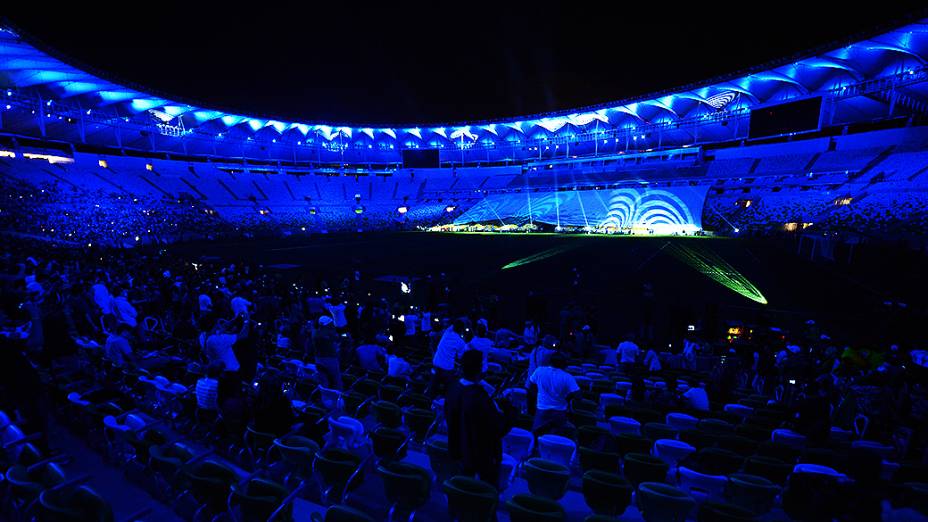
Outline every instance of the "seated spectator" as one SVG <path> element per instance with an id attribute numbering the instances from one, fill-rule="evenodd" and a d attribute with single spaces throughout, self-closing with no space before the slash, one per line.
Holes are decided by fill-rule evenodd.
<path id="1" fill-rule="evenodd" d="M 684 393 L 682 397 L 684 401 L 690 408 L 701 411 L 709 411 L 709 401 L 707 393 L 705 389 L 705 383 L 701 382 L 698 385 L 691 388 Z"/>
<path id="2" fill-rule="evenodd" d="M 388 376 L 393 377 L 408 377 L 412 371 L 411 365 L 404 359 L 398 356 L 392 355 L 388 355 L 387 360 L 388 372 Z"/>
<path id="3" fill-rule="evenodd" d="M 358 346 L 355 350 L 359 364 L 365 370 L 370 371 L 383 372 L 387 358 L 387 353 L 385 348 L 373 342 L 367 342 Z"/>

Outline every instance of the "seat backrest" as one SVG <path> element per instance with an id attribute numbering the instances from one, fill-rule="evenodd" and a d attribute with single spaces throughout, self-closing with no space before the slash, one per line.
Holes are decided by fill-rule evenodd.
<path id="1" fill-rule="evenodd" d="M 470 477 L 456 476 L 444 481 L 442 489 L 447 494 L 449 511 L 454 519 L 479 520 L 489 520 L 495 511 L 498 500 L 498 493 L 495 487 L 485 482 Z"/>
<path id="2" fill-rule="evenodd" d="M 793 471 L 794 474 L 807 473 L 824 475 L 836 478 L 846 478 L 846 475 L 840 473 L 832 468 L 826 466 L 806 463 L 795 464 Z"/>
<path id="3" fill-rule="evenodd" d="M 718 499 L 722 498 L 725 490 L 728 484 L 728 477 L 721 475 L 714 475 L 704 474 L 681 465 L 678 471 L 680 480 L 680 488 L 698 498 L 697 495 Z"/>
<path id="4" fill-rule="evenodd" d="M 534 446 L 534 435 L 527 430 L 514 427 L 503 437 L 503 452 L 509 454 L 519 462 L 530 456 Z"/>
<path id="5" fill-rule="evenodd" d="M 699 419 L 690 415 L 683 413 L 673 412 L 667 414 L 665 418 L 666 424 L 667 424 L 677 429 L 682 430 L 695 428 L 699 424 Z"/>
<path id="6" fill-rule="evenodd" d="M 546 434 L 538 438 L 539 452 L 542 458 L 562 463 L 569 466 L 573 459 L 576 451 L 576 444 L 571 440 L 565 437 L 551 434 Z"/>

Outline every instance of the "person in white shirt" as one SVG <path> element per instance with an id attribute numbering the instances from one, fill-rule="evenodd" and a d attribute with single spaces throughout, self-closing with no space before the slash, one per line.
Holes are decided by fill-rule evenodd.
<path id="1" fill-rule="evenodd" d="M 419 326 L 419 318 L 412 309 L 409 313 L 404 316 L 404 320 L 405 334 L 406 337 L 414 337 L 416 333 Z"/>
<path id="2" fill-rule="evenodd" d="M 693 387 L 686 391 L 682 396 L 688 406 L 696 410 L 703 411 L 709 411 L 709 400 L 706 392 L 704 383 L 700 382 L 698 386 Z"/>
<path id="3" fill-rule="evenodd" d="M 230 304 L 233 314 L 237 316 L 248 313 L 249 307 L 253 304 L 245 298 L 237 296 L 232 299 Z"/>
<path id="4" fill-rule="evenodd" d="M 536 437 L 547 433 L 556 432 L 563 434 L 571 434 L 575 428 L 570 422 L 568 416 L 568 411 L 571 401 L 580 394 L 580 389 L 574 377 L 563 369 L 566 367 L 566 358 L 558 352 L 551 355 L 549 366 L 542 366 L 536 369 L 529 379 L 528 399 L 529 403 L 529 411 L 536 410 L 532 430 Z"/>
<path id="5" fill-rule="evenodd" d="M 347 302 L 342 302 L 340 301 L 334 304 L 330 303 L 326 305 L 327 310 L 334 320 L 334 325 L 336 329 L 340 330 L 346 327 L 348 323 L 345 312 Z"/>
<path id="6" fill-rule="evenodd" d="M 692 370 L 695 369 L 695 364 L 697 353 L 699 349 L 699 345 L 690 339 L 684 339 L 683 358 L 683 363 L 682 365 L 684 369 Z"/>
<path id="7" fill-rule="evenodd" d="M 236 372 L 240 370 L 240 365 L 235 354 L 233 347 L 236 342 L 247 337 L 250 329 L 250 321 L 246 315 L 243 319 L 243 325 L 241 330 L 237 333 L 229 333 L 225 331 L 224 324 L 218 321 L 215 326 L 212 334 L 205 338 L 204 348 L 206 355 L 210 362 L 223 362 L 226 371 L 231 372 Z"/>
<path id="8" fill-rule="evenodd" d="M 523 341 L 525 345 L 530 347 L 535 345 L 538 341 L 539 331 L 537 327 L 532 320 L 530 320 L 525 322 L 525 327 L 523 331 Z"/>
<path id="9" fill-rule="evenodd" d="M 429 394 L 433 396 L 444 394 L 448 385 L 455 380 L 455 363 L 458 358 L 465 350 L 466 344 L 461 335 L 466 329 L 465 323 L 461 320 L 457 320 L 444 331 L 438 343 L 432 362 L 433 366 L 431 382 L 429 386 Z"/>
<path id="10" fill-rule="evenodd" d="M 393 377 L 405 377 L 411 374 L 412 370 L 411 366 L 407 361 L 400 357 L 392 355 L 387 355 L 388 376 Z"/>
<path id="11" fill-rule="evenodd" d="M 632 341 L 628 340 L 619 343 L 617 350 L 617 355 L 618 361 L 622 366 L 627 368 L 634 365 L 640 352 L 639 346 Z"/>
<path id="12" fill-rule="evenodd" d="M 120 295 L 112 299 L 112 312 L 116 317 L 118 321 L 127 324 L 133 328 L 137 326 L 137 317 L 138 313 L 132 304 L 128 300 L 124 290 Z"/>
<path id="13" fill-rule="evenodd" d="M 198 296 L 198 304 L 199 310 L 201 315 L 205 315 L 212 312 L 213 306 L 212 300 L 210 296 L 204 293 Z"/>
<path id="14" fill-rule="evenodd" d="M 110 294 L 108 289 L 104 283 L 98 282 L 91 287 L 93 302 L 99 307 L 102 314 L 107 315 L 112 313 L 112 302 L 111 304 L 112 297 Z"/>
<path id="15" fill-rule="evenodd" d="M 432 331 L 432 326 L 431 321 L 432 323 L 431 312 L 425 311 L 421 313 L 421 320 L 420 331 L 426 334 Z"/>
<path id="16" fill-rule="evenodd" d="M 646 353 L 644 360 L 644 364 L 648 372 L 657 372 L 661 371 L 661 363 L 658 355 L 653 349 L 649 349 Z"/>
<path id="17" fill-rule="evenodd" d="M 483 355 L 482 372 L 486 374 L 489 356 L 493 349 L 493 343 L 487 336 L 487 329 L 484 323 L 477 323 L 475 330 L 475 335 L 467 344 L 466 350 L 479 350 Z"/>

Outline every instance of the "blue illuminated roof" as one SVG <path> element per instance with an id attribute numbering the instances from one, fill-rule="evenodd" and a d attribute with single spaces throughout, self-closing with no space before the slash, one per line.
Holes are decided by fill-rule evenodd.
<path id="1" fill-rule="evenodd" d="M 122 118 L 152 117 L 168 123 L 182 122 L 183 128 L 219 137 L 235 131 L 249 137 L 272 135 L 275 140 L 360 141 L 408 147 L 452 146 L 463 141 L 516 141 L 571 136 L 597 129 L 634 129 L 640 125 L 665 124 L 717 115 L 720 111 L 737 112 L 757 106 L 839 90 L 843 87 L 924 68 L 928 57 L 928 18 L 850 43 L 835 46 L 726 77 L 671 91 L 563 112 L 492 121 L 395 127 L 377 126 L 351 126 L 328 122 L 297 122 L 234 114 L 212 108 L 191 105 L 104 78 L 102 74 L 85 71 L 39 49 L 10 28 L 0 28 L 0 87 L 20 93 L 35 92 L 47 100 L 78 105 L 84 109 L 113 111 Z M 859 109 L 866 110 L 864 100 Z"/>

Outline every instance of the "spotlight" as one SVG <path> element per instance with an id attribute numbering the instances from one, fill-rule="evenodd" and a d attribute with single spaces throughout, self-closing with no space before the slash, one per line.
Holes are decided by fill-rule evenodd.
<path id="1" fill-rule="evenodd" d="M 445 209 L 446 212 L 449 213 L 453 212 L 456 208 L 454 205 L 447 205 Z"/>
<path id="2" fill-rule="evenodd" d="M 408 207 L 406 206 L 401 206 L 397 208 L 397 212 L 402 215 L 402 214 L 406 214 L 408 211 Z"/>

